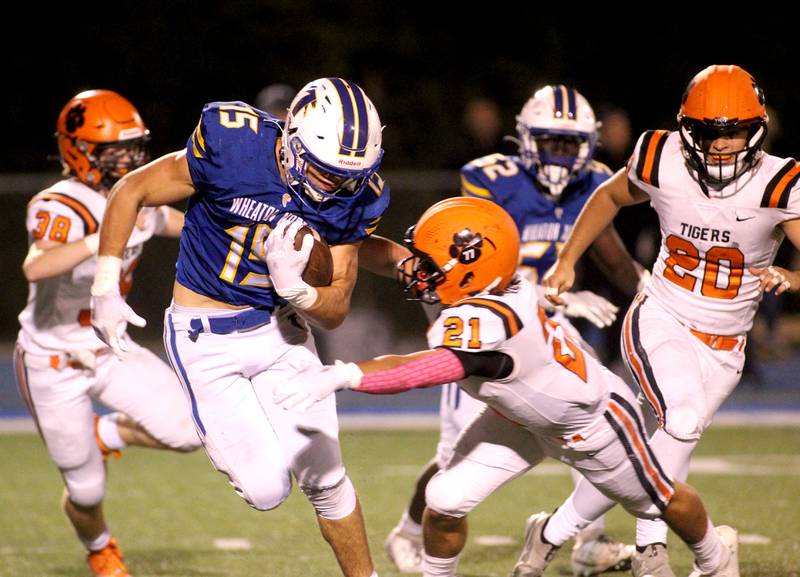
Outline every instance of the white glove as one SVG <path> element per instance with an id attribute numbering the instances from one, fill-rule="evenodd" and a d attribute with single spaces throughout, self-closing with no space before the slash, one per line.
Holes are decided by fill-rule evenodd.
<path id="1" fill-rule="evenodd" d="M 356 388 L 360 383 L 364 372 L 354 363 L 344 363 L 337 360 L 335 365 L 321 366 L 312 366 L 302 370 L 292 377 L 276 386 L 273 392 L 273 400 L 287 410 L 295 409 L 299 412 L 305 412 L 317 402 L 339 390 Z"/>
<path id="2" fill-rule="evenodd" d="M 590 291 L 573 292 L 563 293 L 561 296 L 566 303 L 563 310 L 565 315 L 572 317 L 581 317 L 586 319 L 599 328 L 603 328 L 611 325 L 615 320 L 619 308 L 604 298 Z"/>
<path id="3" fill-rule="evenodd" d="M 265 251 L 265 259 L 273 287 L 277 294 L 298 309 L 305 310 L 311 308 L 317 301 L 317 290 L 303 281 L 302 276 L 308 261 L 314 242 L 313 236 L 307 233 L 299 250 L 294 249 L 294 240 L 298 232 L 306 223 L 300 219 L 290 220 L 284 217 L 269 234 L 264 245 Z"/>
<path id="4" fill-rule="evenodd" d="M 91 289 L 91 317 L 92 325 L 97 336 L 112 349 L 119 358 L 123 358 L 128 351 L 127 346 L 122 337 L 125 333 L 128 322 L 139 327 L 146 326 L 146 320 L 135 313 L 122 297 L 119 291 L 119 277 L 121 265 L 121 261 L 118 257 L 102 256 L 98 258 L 95 281 Z"/>

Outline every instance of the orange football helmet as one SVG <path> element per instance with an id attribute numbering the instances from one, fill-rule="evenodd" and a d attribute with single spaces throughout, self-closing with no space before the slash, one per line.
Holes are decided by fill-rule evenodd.
<path id="1" fill-rule="evenodd" d="M 110 188 L 120 178 L 132 170 L 146 163 L 150 159 L 146 144 L 149 139 L 149 133 L 135 107 L 126 99 L 117 93 L 109 90 L 90 90 L 79 93 L 64 106 L 57 120 L 56 137 L 65 175 L 73 175 L 85 184 L 94 188 Z"/>
<path id="2" fill-rule="evenodd" d="M 509 284 L 515 272 L 519 258 L 519 234 L 515 223 L 507 212 L 491 201 L 468 197 L 454 197 L 439 202 L 430 207 L 406 233 L 405 244 L 414 255 L 398 265 L 409 299 L 427 302 L 440 302 L 447 305 L 488 290 L 504 290 Z M 404 266 L 411 259 L 413 266 Z"/>
<path id="3" fill-rule="evenodd" d="M 763 92 L 749 73 L 736 65 L 713 65 L 698 73 L 689 84 L 684 94 L 678 117 L 679 127 L 685 155 L 691 167 L 696 170 L 701 181 L 715 188 L 720 188 L 733 181 L 751 168 L 761 156 L 763 143 L 766 137 L 768 119 Z M 745 136 L 745 144 L 743 150 L 715 153 L 710 150 L 712 142 L 721 137 L 733 137 Z"/>

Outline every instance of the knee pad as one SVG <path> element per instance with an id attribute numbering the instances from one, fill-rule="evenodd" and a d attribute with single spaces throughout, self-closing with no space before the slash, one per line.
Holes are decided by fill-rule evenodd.
<path id="1" fill-rule="evenodd" d="M 229 476 L 229 482 L 237 494 L 241 497 L 253 508 L 260 511 L 265 511 L 277 508 L 290 494 L 292 485 L 290 476 L 286 475 L 270 480 L 262 478 L 254 480 L 251 487 L 235 480 Z"/>
<path id="2" fill-rule="evenodd" d="M 84 467 L 66 470 L 62 470 L 62 474 L 64 479 L 69 499 L 76 505 L 84 507 L 91 507 L 101 503 L 105 495 L 105 473 L 101 461 L 99 467 Z"/>
<path id="3" fill-rule="evenodd" d="M 449 481 L 443 471 L 439 471 L 428 483 L 425 494 L 426 498 L 426 505 L 431 509 L 437 513 L 451 517 L 464 517 L 471 509 L 457 483 Z"/>
<path id="4" fill-rule="evenodd" d="M 301 487 L 301 489 L 311 503 L 318 515 L 323 518 L 331 520 L 337 520 L 348 516 L 355 510 L 357 503 L 357 496 L 354 488 L 348 476 L 345 476 L 340 482 L 333 486 L 324 488 Z"/>
<path id="5" fill-rule="evenodd" d="M 691 441 L 699 439 L 704 428 L 702 420 L 695 407 L 688 404 L 681 404 L 669 409 L 667 413 L 667 417 L 664 426 L 664 430 L 671 436 L 681 441 Z"/>

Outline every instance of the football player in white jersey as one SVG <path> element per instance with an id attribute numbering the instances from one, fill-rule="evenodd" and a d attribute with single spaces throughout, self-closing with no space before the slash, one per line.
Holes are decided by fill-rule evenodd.
<path id="1" fill-rule="evenodd" d="M 424 213 L 405 241 L 415 256 L 408 287 L 446 305 L 427 333 L 430 349 L 403 356 L 388 355 L 361 362 L 307 368 L 275 388 L 275 399 L 289 410 L 307 410 L 341 388 L 382 395 L 459 380 L 467 393 L 488 405 L 457 440 L 453 458 L 427 484 L 424 523 L 424 577 L 454 577 L 459 555 L 466 541 L 468 513 L 498 488 L 521 475 L 549 456 L 575 467 L 584 477 L 579 485 L 590 483 L 615 501 L 640 518 L 662 516 L 690 547 L 704 576 L 738 576 L 737 532 L 728 526 L 713 527 L 695 490 L 665 474 L 645 440 L 640 409 L 629 387 L 584 350 L 539 306 L 535 288 L 516 273 L 520 241 L 514 221 L 498 204 L 475 198 L 452 198 L 437 203 Z M 547 515 L 540 514 L 528 546 L 537 546 L 540 564 L 516 569 L 516 575 L 539 576 L 564 540 L 548 534 Z"/>
<path id="2" fill-rule="evenodd" d="M 88 562 L 94 575 L 122 577 L 128 574 L 122 555 L 104 520 L 102 506 L 106 478 L 104 461 L 110 452 L 133 445 L 188 451 L 200 446 L 180 385 L 171 369 L 155 355 L 122 336 L 130 354 L 122 362 L 96 336 L 90 324 L 90 289 L 94 276 L 98 243 L 98 226 L 104 214 L 108 189 L 119 177 L 146 162 L 148 132 L 133 104 L 118 94 L 104 89 L 79 93 L 66 104 L 58 118 L 56 135 L 66 178 L 34 196 L 27 207 L 26 223 L 31 245 L 22 269 L 30 285 L 27 305 L 18 318 L 21 325 L 15 355 L 15 373 L 20 391 L 51 456 L 65 480 L 64 511 L 88 551 Z M 154 235 L 179 237 L 184 217 L 180 212 L 166 207 L 162 209 L 144 209 L 139 214 L 136 231 L 126 247 L 121 290 L 127 295 L 144 242 Z M 97 419 L 91 406 L 94 398 L 118 412 Z"/>
<path id="3" fill-rule="evenodd" d="M 560 257 L 544 281 L 554 303 L 560 302 L 559 294 L 570 289 L 574 278 L 574 265 L 591 242 L 613 218 L 620 207 L 649 200 L 659 217 L 663 240 L 650 283 L 635 300 L 626 317 L 621 338 L 626 364 L 660 424 L 650 443 L 668 474 L 679 480 L 687 479 L 690 455 L 718 409 L 739 381 L 744 363 L 744 345 L 763 291 L 779 293 L 800 289 L 800 274 L 771 264 L 784 236 L 800 249 L 800 165 L 795 160 L 775 157 L 762 151 L 768 120 L 763 93 L 751 75 L 736 65 L 713 65 L 698 73 L 689 84 L 680 107 L 677 133 L 660 130 L 644 132 L 628 165 L 597 190 L 583 210 Z M 673 577 L 665 550 L 667 527 L 659 521 L 637 522 L 637 554 L 634 559 L 634 576 Z M 584 509 L 582 516 L 591 518 L 592 512 Z"/>
<path id="4" fill-rule="evenodd" d="M 555 261 L 557 250 L 568 235 L 583 205 L 597 186 L 609 178 L 612 173 L 607 167 L 592 160 L 597 140 L 598 125 L 593 108 L 585 97 L 574 88 L 560 84 L 540 88 L 526 101 L 517 117 L 518 156 L 495 154 L 473 160 L 461 169 L 462 195 L 490 199 L 505 209 L 516 222 L 521 238 L 520 274 L 535 284 Z M 385 551 L 397 568 L 404 573 L 421 572 L 422 516 L 426 483 L 450 459 L 457 437 L 483 408 L 483 403 L 463 393 L 456 382 L 442 387 L 440 406 L 440 435 L 435 456 L 417 480 L 414 493 L 406 510 L 385 541 Z M 634 552 L 633 547 L 609 538 L 605 533 L 605 523 L 602 517 L 576 536 L 571 561 L 574 575 L 583 577 L 614 570 L 628 570 Z M 594 245 L 592 255 L 594 262 L 610 281 L 632 298 L 638 290 L 645 271 L 629 256 L 612 225 Z M 567 317 L 584 317 L 601 329 L 615 321 L 617 307 L 600 296 L 588 291 L 569 294 L 570 301 L 563 310 L 551 311 L 554 319 L 574 338 L 582 339 Z M 426 314 L 431 322 L 438 316 L 438 307 L 425 306 Z M 574 482 L 581 477 L 573 471 Z"/>

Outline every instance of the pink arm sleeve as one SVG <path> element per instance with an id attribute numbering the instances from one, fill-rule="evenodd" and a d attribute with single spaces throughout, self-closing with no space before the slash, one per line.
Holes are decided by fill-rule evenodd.
<path id="1" fill-rule="evenodd" d="M 439 349 L 434 353 L 393 368 L 365 374 L 359 386 L 353 390 L 373 394 L 393 394 L 417 388 L 423 388 L 453 382 L 464 378 L 465 374 L 463 366 L 457 356 L 451 351 L 444 349 Z"/>

